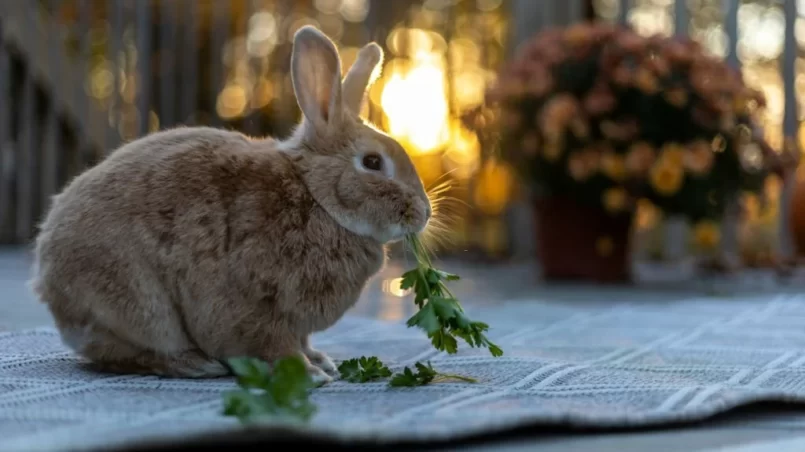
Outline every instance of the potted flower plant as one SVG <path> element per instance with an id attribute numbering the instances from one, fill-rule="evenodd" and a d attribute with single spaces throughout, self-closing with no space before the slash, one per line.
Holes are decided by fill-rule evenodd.
<path id="1" fill-rule="evenodd" d="M 648 200 L 667 215 L 683 215 L 694 223 L 694 236 L 706 242 L 717 242 L 717 222 L 729 200 L 743 192 L 761 190 L 775 153 L 763 141 L 754 116 L 766 105 L 762 95 L 745 84 L 740 73 L 718 59 L 706 55 L 698 44 L 687 39 L 640 36 L 631 30 L 608 25 L 584 23 L 565 28 L 543 31 L 524 44 L 500 72 L 496 84 L 488 91 L 488 100 L 497 107 L 501 158 L 516 168 L 535 200 L 543 276 L 550 279 L 578 278 L 598 281 L 624 282 L 631 279 L 630 250 L 631 225 L 638 199 Z"/>

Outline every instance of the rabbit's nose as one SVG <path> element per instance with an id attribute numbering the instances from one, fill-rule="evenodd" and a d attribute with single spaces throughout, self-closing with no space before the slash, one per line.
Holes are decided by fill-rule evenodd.
<path id="1" fill-rule="evenodd" d="M 429 204 L 426 208 L 426 216 L 429 220 L 431 217 L 432 213 L 432 209 L 430 205 Z"/>

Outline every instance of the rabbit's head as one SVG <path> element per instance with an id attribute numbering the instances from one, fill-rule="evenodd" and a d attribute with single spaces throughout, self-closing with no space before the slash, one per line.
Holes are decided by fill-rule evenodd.
<path id="1" fill-rule="evenodd" d="M 342 80 L 341 61 L 334 43 L 313 26 L 304 26 L 295 33 L 291 61 L 291 72 L 294 90 L 303 118 L 293 135 L 282 148 L 294 158 L 313 197 L 340 225 L 357 234 L 373 238 L 382 243 L 400 240 L 405 234 L 422 232 L 431 216 L 431 205 L 412 161 L 398 142 L 361 119 L 358 114 L 373 71 L 383 59 L 382 49 L 375 43 L 368 44 L 359 51 L 355 62 Z"/>

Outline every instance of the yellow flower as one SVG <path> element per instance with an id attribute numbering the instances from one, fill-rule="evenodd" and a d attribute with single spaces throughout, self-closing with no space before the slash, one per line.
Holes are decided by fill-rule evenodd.
<path id="1" fill-rule="evenodd" d="M 609 178 L 615 181 L 620 182 L 626 177 L 626 166 L 624 158 L 614 152 L 605 152 L 601 159 L 601 169 Z"/>
<path id="2" fill-rule="evenodd" d="M 664 164 L 670 165 L 676 167 L 682 167 L 684 160 L 685 148 L 679 144 L 674 142 L 672 142 L 664 145 L 662 149 L 660 157 Z"/>
<path id="3" fill-rule="evenodd" d="M 611 188 L 604 191 L 602 199 L 605 209 L 611 213 L 614 213 L 622 211 L 626 208 L 628 200 L 628 196 L 625 190 L 619 187 Z"/>
<path id="4" fill-rule="evenodd" d="M 653 165 L 650 175 L 650 182 L 655 191 L 664 196 L 671 196 L 678 192 L 682 185 L 684 180 L 684 172 L 682 167 L 671 164 L 667 161 L 662 160 Z"/>
<path id="5" fill-rule="evenodd" d="M 716 248 L 720 241 L 720 231 L 718 226 L 714 221 L 705 220 L 696 224 L 693 229 L 693 242 L 696 247 L 706 250 L 712 250 Z"/>

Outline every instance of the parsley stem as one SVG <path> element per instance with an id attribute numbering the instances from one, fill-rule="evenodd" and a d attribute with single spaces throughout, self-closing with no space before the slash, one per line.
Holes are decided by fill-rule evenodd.
<path id="1" fill-rule="evenodd" d="M 470 377 L 462 376 L 463 375 L 450 374 L 438 373 L 436 378 L 434 378 L 434 382 L 447 380 L 452 379 L 463 381 L 471 383 L 477 383 L 477 380 Z"/>

